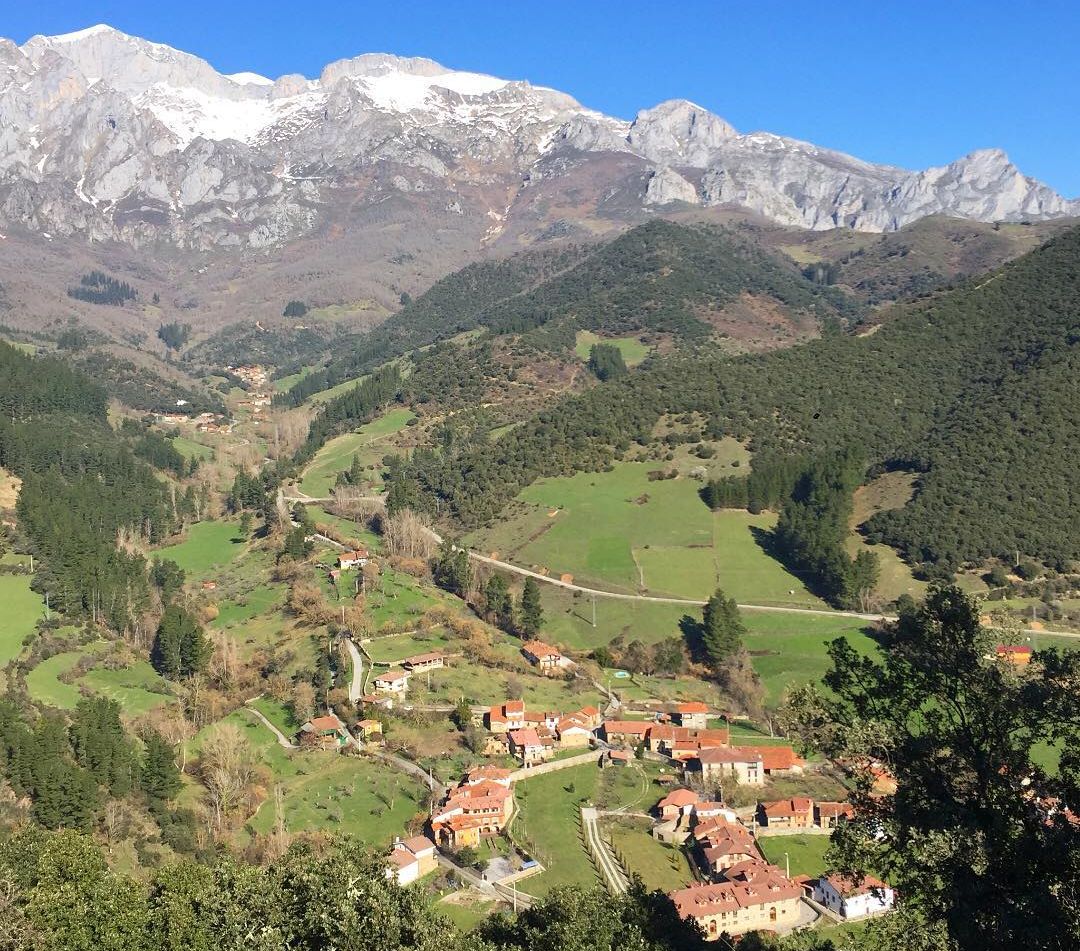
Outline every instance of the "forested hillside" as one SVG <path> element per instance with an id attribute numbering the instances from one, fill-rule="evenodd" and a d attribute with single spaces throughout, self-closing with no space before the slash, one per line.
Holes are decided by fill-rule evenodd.
<path id="1" fill-rule="evenodd" d="M 149 465 L 137 459 L 128 442 L 111 428 L 106 417 L 106 390 L 55 358 L 32 358 L 5 344 L 0 344 L 0 465 L 23 479 L 17 507 L 20 526 L 43 563 L 33 581 L 37 590 L 50 593 L 53 606 L 74 617 L 90 616 L 102 619 L 115 629 L 127 629 L 148 605 L 149 586 L 143 557 L 117 544 L 117 532 L 128 531 L 149 541 L 157 541 L 173 529 L 175 510 L 167 502 L 166 486 Z"/>
<path id="2" fill-rule="evenodd" d="M 601 467 L 635 441 L 649 442 L 653 425 L 665 413 L 701 412 L 711 434 L 729 433 L 750 440 L 754 450 L 778 453 L 857 449 L 870 464 L 910 468 L 920 472 L 919 492 L 905 509 L 877 516 L 870 524 L 874 537 L 900 547 L 910 561 L 950 566 L 1019 550 L 1056 564 L 1080 556 L 1080 504 L 1073 451 L 1080 433 L 1076 368 L 1080 349 L 1080 229 L 1073 229 L 997 272 L 929 301 L 914 305 L 874 334 L 859 338 L 834 334 L 796 348 L 736 359 L 712 349 L 699 355 L 679 354 L 646 370 L 566 400 L 494 443 L 482 440 L 448 450 L 416 454 L 408 474 L 430 499 L 437 497 L 463 524 L 476 525 L 491 519 L 512 496 L 536 478 Z"/>
<path id="3" fill-rule="evenodd" d="M 708 320 L 743 295 L 767 301 L 782 314 L 816 329 L 819 321 L 854 315 L 854 309 L 837 290 L 816 285 L 784 257 L 766 252 L 751 241 L 714 226 L 686 226 L 658 220 L 632 230 L 602 246 L 520 255 L 503 260 L 472 265 L 443 279 L 372 333 L 356 338 L 351 351 L 295 385 L 283 401 L 296 406 L 311 394 L 412 350 L 478 327 L 496 334 L 523 334 L 525 342 L 546 350 L 569 352 L 579 329 L 618 333 L 645 331 L 666 334 L 688 343 L 707 341 L 713 332 Z"/>

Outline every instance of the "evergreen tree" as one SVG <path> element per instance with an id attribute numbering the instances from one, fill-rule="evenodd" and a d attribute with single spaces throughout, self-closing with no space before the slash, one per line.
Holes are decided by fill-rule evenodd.
<path id="1" fill-rule="evenodd" d="M 212 649 L 197 619 L 181 606 L 174 603 L 167 606 L 159 625 L 151 651 L 151 665 L 164 676 L 174 679 L 183 678 L 204 670 L 209 661 Z"/>
<path id="2" fill-rule="evenodd" d="M 312 550 L 313 546 L 306 538 L 307 533 L 304 525 L 298 525 L 286 534 L 282 553 L 284 557 L 297 561 L 303 560 Z"/>
<path id="3" fill-rule="evenodd" d="M 467 550 L 449 539 L 445 539 L 433 566 L 433 577 L 436 583 L 445 590 L 464 598 L 468 595 L 472 579 L 472 572 Z"/>
<path id="4" fill-rule="evenodd" d="M 173 561 L 166 559 L 155 559 L 151 569 L 151 579 L 160 592 L 162 601 L 166 603 L 172 600 L 173 596 L 181 590 L 185 581 L 185 572 Z"/>
<path id="5" fill-rule="evenodd" d="M 164 801 L 173 799 L 178 793 L 182 786 L 180 771 L 176 765 L 172 749 L 162 736 L 155 731 L 148 731 L 144 736 L 145 751 L 141 771 L 141 789 L 152 799 Z"/>
<path id="6" fill-rule="evenodd" d="M 77 762 L 89 771 L 98 783 L 106 787 L 113 796 L 122 797 L 132 790 L 138 780 L 134 752 L 120 719 L 121 708 L 117 702 L 103 697 L 82 698 L 78 703 L 70 730 L 70 741 Z"/>
<path id="7" fill-rule="evenodd" d="M 518 614 L 521 631 L 524 636 L 535 637 L 543 625 L 543 611 L 539 587 L 535 579 L 527 577 L 524 583 Z"/>
<path id="8" fill-rule="evenodd" d="M 489 620 L 493 620 L 501 629 L 508 631 L 512 630 L 514 617 L 513 602 L 505 577 L 495 573 L 488 581 L 484 589 L 484 604 Z"/>
<path id="9" fill-rule="evenodd" d="M 616 345 L 599 343 L 591 347 L 588 363 L 588 367 L 601 381 L 605 381 L 625 376 L 628 372 L 621 350 Z"/>
<path id="10" fill-rule="evenodd" d="M 713 667 L 719 667 L 742 648 L 742 641 L 746 633 L 737 604 L 733 598 L 726 597 L 723 591 L 718 588 L 706 603 L 703 613 L 702 642 L 706 654 Z"/>

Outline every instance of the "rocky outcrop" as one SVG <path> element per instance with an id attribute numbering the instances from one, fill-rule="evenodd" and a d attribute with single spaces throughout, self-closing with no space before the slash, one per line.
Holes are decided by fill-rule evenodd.
<path id="1" fill-rule="evenodd" d="M 559 91 L 446 68 L 430 60 L 371 53 L 328 65 L 316 81 L 292 74 L 275 80 L 249 73 L 224 76 L 200 58 L 101 26 L 58 37 L 34 37 L 22 46 L 0 39 L 0 224 L 142 245 L 165 243 L 193 249 L 232 247 L 260 249 L 318 229 L 344 198 L 360 214 L 393 196 L 427 196 L 416 210 L 416 227 L 430 227 L 432 210 L 475 225 L 482 235 L 545 233 L 554 220 L 565 226 L 567 214 L 604 221 L 636 219 L 649 209 L 677 202 L 744 207 L 780 223 L 815 229 L 894 230 L 929 213 L 981 220 L 1036 219 L 1080 214 L 1080 204 L 1023 175 L 1001 151 L 976 152 L 947 166 L 919 172 L 872 164 L 803 142 L 765 133 L 741 134 L 723 119 L 692 103 L 676 99 L 640 112 L 631 124 L 596 113 Z"/>

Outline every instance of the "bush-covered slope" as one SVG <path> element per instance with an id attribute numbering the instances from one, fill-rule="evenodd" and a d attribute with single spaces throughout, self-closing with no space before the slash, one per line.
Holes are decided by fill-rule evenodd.
<path id="1" fill-rule="evenodd" d="M 855 448 L 871 463 L 908 466 L 923 472 L 917 497 L 904 509 L 877 517 L 871 528 L 917 561 L 953 562 L 1020 550 L 1055 562 L 1080 557 L 1080 495 L 1075 450 L 1080 414 L 1075 368 L 1080 346 L 1080 229 L 1072 230 L 997 272 L 928 302 L 914 306 L 869 337 L 830 336 L 799 347 L 746 358 L 731 358 L 712 350 L 700 355 L 678 355 L 651 368 L 566 401 L 492 444 L 480 443 L 440 455 L 422 454 L 413 461 L 414 477 L 464 522 L 474 524 L 491 518 L 509 498 L 536 477 L 601 466 L 633 439 L 649 440 L 652 427 L 662 413 L 699 411 L 709 420 L 708 429 L 750 438 L 755 449 L 790 453 Z"/>
<path id="2" fill-rule="evenodd" d="M 570 351 L 578 329 L 615 333 L 646 331 L 669 334 L 681 342 L 702 342 L 713 334 L 707 318 L 744 296 L 766 301 L 782 315 L 815 326 L 822 320 L 850 315 L 854 311 L 837 290 L 816 285 L 786 258 L 765 251 L 751 241 L 711 225 L 686 226 L 658 220 L 629 231 L 607 244 L 558 252 L 530 253 L 503 260 L 472 265 L 442 280 L 370 334 L 357 338 L 350 353 L 332 362 L 326 370 L 308 376 L 291 389 L 285 401 L 295 406 L 310 394 L 367 371 L 406 352 L 480 327 L 494 334 L 523 334 L 529 344 L 548 350 Z"/>

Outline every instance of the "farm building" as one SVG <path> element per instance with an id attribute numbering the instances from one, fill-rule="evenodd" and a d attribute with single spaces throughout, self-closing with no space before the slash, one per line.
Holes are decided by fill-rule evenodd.
<path id="1" fill-rule="evenodd" d="M 559 669 L 573 666 L 573 662 L 568 658 L 564 657 L 557 649 L 541 641 L 533 640 L 525 643 L 522 647 L 522 652 L 526 658 L 531 663 L 539 667 L 542 672 L 552 672 Z"/>
<path id="2" fill-rule="evenodd" d="M 441 668 L 445 666 L 445 655 L 441 652 L 434 651 L 420 654 L 409 657 L 401 662 L 403 667 L 412 673 Z"/>
<path id="3" fill-rule="evenodd" d="M 1021 645 L 1010 645 L 1000 644 L 995 647 L 995 655 L 997 659 L 1006 661 L 1016 667 L 1025 667 L 1030 663 L 1033 652 L 1031 646 Z"/>
<path id="4" fill-rule="evenodd" d="M 814 826 L 814 801 L 806 797 L 793 797 L 785 800 L 762 802 L 758 804 L 758 820 L 761 825 L 773 829 L 805 829 Z"/>
<path id="5" fill-rule="evenodd" d="M 343 570 L 355 568 L 361 568 L 367 564 L 370 559 L 370 554 L 366 548 L 358 548 L 350 551 L 342 552 L 338 557 L 338 567 Z"/>
<path id="6" fill-rule="evenodd" d="M 409 675 L 405 670 L 392 669 L 376 676 L 373 681 L 374 688 L 377 692 L 394 694 L 406 692 L 408 685 Z"/>
<path id="7" fill-rule="evenodd" d="M 857 919 L 887 912 L 894 906 L 895 896 L 893 889 L 884 882 L 867 874 L 860 880 L 833 873 L 819 878 L 813 890 L 815 900 L 843 919 Z"/>
<path id="8" fill-rule="evenodd" d="M 337 716 L 331 713 L 327 715 L 313 718 L 302 725 L 299 732 L 299 741 L 302 746 L 326 749 L 337 749 L 348 739 L 344 724 Z"/>
<path id="9" fill-rule="evenodd" d="M 675 713 L 680 726 L 697 729 L 703 729 L 707 728 L 708 708 L 704 703 L 694 701 L 681 703 L 677 705 Z"/>

